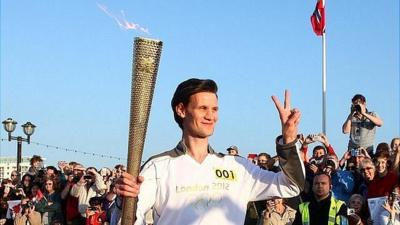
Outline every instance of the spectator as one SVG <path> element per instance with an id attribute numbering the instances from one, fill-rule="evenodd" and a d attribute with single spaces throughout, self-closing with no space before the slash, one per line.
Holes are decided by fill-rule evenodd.
<path id="1" fill-rule="evenodd" d="M 375 139 L 376 127 L 381 127 L 383 124 L 383 122 L 375 112 L 371 112 L 367 110 L 366 105 L 366 99 L 363 95 L 357 94 L 352 98 L 352 103 L 350 113 L 347 118 L 343 125 L 342 130 L 344 134 L 350 133 L 350 137 L 348 145 L 348 150 L 355 149 L 362 147 L 366 149 L 369 155 L 373 155 L 373 147 Z"/>
<path id="2" fill-rule="evenodd" d="M 396 187 L 388 197 L 388 200 L 381 206 L 387 211 L 383 213 L 382 212 L 379 223 L 383 224 L 392 225 L 400 224 L 400 220 L 399 218 L 400 212 L 400 208 L 399 201 L 397 197 L 399 194 L 399 187 Z"/>
<path id="3" fill-rule="evenodd" d="M 367 198 L 371 198 L 378 197 L 387 196 L 395 186 L 397 183 L 397 178 L 395 174 L 391 171 L 389 171 L 387 162 L 389 158 L 389 152 L 381 152 L 376 155 L 375 162 L 375 170 L 370 170 L 376 173 L 370 175 L 374 178 L 370 181 L 369 181 Z M 362 164 L 364 169 L 368 169 L 371 165 L 369 161 L 364 160 Z M 367 176 L 368 180 L 371 177 Z M 368 172 L 363 171 L 367 174 Z"/>
<path id="4" fill-rule="evenodd" d="M 119 178 L 122 174 L 122 173 L 126 171 L 126 167 L 124 165 L 120 164 L 116 165 L 114 169 L 115 171 L 115 178 Z"/>
<path id="5" fill-rule="evenodd" d="M 30 193 L 27 193 L 27 195 L 30 199 L 32 202 L 36 203 L 42 199 L 44 195 L 43 194 L 40 188 L 41 186 L 41 185 L 37 183 L 33 183 L 30 190 Z"/>
<path id="6" fill-rule="evenodd" d="M 275 198 L 277 199 L 273 199 L 267 200 L 267 206 L 265 210 L 263 211 L 262 216 L 260 220 L 257 225 L 291 225 L 294 221 L 296 213 L 296 210 L 292 209 L 291 207 L 287 206 L 282 198 Z"/>
<path id="7" fill-rule="evenodd" d="M 310 202 L 305 202 L 300 204 L 293 224 L 296 225 L 306 224 L 313 225 L 338 224 L 345 224 L 347 221 L 346 214 L 347 216 L 347 208 L 344 202 L 336 199 L 332 196 L 331 191 L 332 186 L 330 177 L 328 174 L 321 172 L 323 173 L 317 173 L 314 177 L 312 189 L 313 191 L 313 197 Z"/>
<path id="8" fill-rule="evenodd" d="M 112 173 L 110 169 L 105 167 L 103 167 L 99 172 L 102 178 L 102 180 L 106 186 L 106 191 L 104 192 L 108 192 L 110 190 L 110 186 L 112 182 L 112 179 L 110 179 L 112 175 Z"/>
<path id="9" fill-rule="evenodd" d="M 265 169 L 269 170 L 268 163 L 267 165 L 268 161 L 272 158 L 271 157 L 269 154 L 265 153 L 260 153 L 259 155 L 258 153 L 257 161 L 257 165 L 264 169 Z"/>
<path id="10" fill-rule="evenodd" d="M 89 201 L 90 208 L 89 206 L 86 210 L 86 225 L 103 225 L 106 221 L 106 213 L 103 209 L 103 202 L 102 204 L 103 199 L 100 197 L 92 197 Z"/>
<path id="11" fill-rule="evenodd" d="M 400 147 L 400 138 L 393 138 L 390 145 L 391 149 L 391 155 L 395 155 L 399 149 Z"/>
<path id="12" fill-rule="evenodd" d="M 82 176 L 78 182 L 73 185 L 71 191 L 71 195 L 78 198 L 79 203 L 78 208 L 82 216 L 86 218 L 86 210 L 89 205 L 89 200 L 93 197 L 100 196 L 105 193 L 106 187 L 100 175 L 94 167 L 90 167 L 86 169 L 86 175 Z"/>
<path id="13" fill-rule="evenodd" d="M 322 156 L 327 154 L 330 155 L 336 155 L 336 154 L 327 137 L 327 136 L 322 133 L 321 133 L 317 135 L 309 135 L 306 137 L 302 136 L 303 138 L 301 151 L 306 157 L 307 155 L 308 145 L 312 143 L 317 141 L 324 145 L 322 146 L 320 145 L 313 148 L 313 157 L 316 158 L 322 157 Z"/>
<path id="14" fill-rule="evenodd" d="M 383 152 L 383 151 L 388 153 L 390 155 L 391 150 L 388 143 L 384 142 L 382 142 L 378 144 L 376 148 L 375 155 L 381 153 L 379 152 Z"/>
<path id="15" fill-rule="evenodd" d="M 45 189 L 43 198 L 41 198 L 39 202 L 35 204 L 36 210 L 42 214 L 42 225 L 51 225 L 55 221 L 62 221 L 63 219 L 62 211 L 61 206 L 61 198 L 60 193 L 58 189 L 58 185 L 57 180 L 54 175 L 49 175 L 44 178 L 44 189 Z"/>
<path id="16" fill-rule="evenodd" d="M 15 170 L 14 169 L 11 173 L 10 178 L 11 179 L 11 183 L 15 186 L 20 182 L 20 178 L 19 173 Z"/>
<path id="17" fill-rule="evenodd" d="M 65 217 L 67 224 L 68 225 L 80 225 L 85 223 L 85 219 L 80 213 L 78 209 L 79 202 L 79 198 L 71 195 L 71 190 L 74 185 L 79 181 L 84 174 L 84 168 L 82 165 L 75 163 L 73 164 L 69 163 L 70 167 L 72 167 L 72 172 L 67 178 L 66 184 L 62 192 L 61 193 L 61 198 L 64 200 L 65 204 Z"/>
<path id="18" fill-rule="evenodd" d="M 11 200 L 15 200 L 22 199 L 16 195 L 15 187 L 16 186 L 12 185 L 12 181 L 9 179 L 4 179 L 3 181 L 2 179 L 0 191 L 1 196 L 0 197 L 6 201 Z"/>
<path id="19" fill-rule="evenodd" d="M 31 175 L 27 173 L 26 174 L 22 176 L 22 183 L 21 185 L 24 193 L 28 193 L 32 192 L 30 190 L 33 184 L 34 177 Z"/>
<path id="20" fill-rule="evenodd" d="M 30 204 L 29 199 L 27 198 L 25 198 L 21 200 L 21 208 L 19 212 L 17 214 L 16 212 L 15 218 L 14 225 L 26 225 L 28 221 L 30 225 L 41 225 L 41 217 L 40 213 L 35 211 L 35 209 L 34 205 Z"/>
<path id="21" fill-rule="evenodd" d="M 34 155 L 33 156 L 30 160 L 30 166 L 27 172 L 28 175 L 34 176 L 38 175 L 39 171 L 43 168 L 43 159 L 40 157 L 42 156 Z"/>
<path id="22" fill-rule="evenodd" d="M 353 210 L 355 211 L 350 213 L 358 216 L 359 218 L 359 223 L 357 220 L 357 224 L 362 225 L 367 225 L 368 217 L 367 213 L 366 212 L 365 200 L 364 199 L 361 195 L 357 194 L 353 194 L 349 199 L 348 202 L 348 206 L 349 210 Z"/>
<path id="23" fill-rule="evenodd" d="M 236 156 L 234 155 L 239 155 L 239 150 L 237 146 L 231 145 L 233 146 L 228 147 L 227 150 L 228 154 L 231 155 Z"/>

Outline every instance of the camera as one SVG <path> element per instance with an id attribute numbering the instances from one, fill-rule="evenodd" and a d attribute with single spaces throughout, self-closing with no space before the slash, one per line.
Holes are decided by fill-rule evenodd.
<path id="1" fill-rule="evenodd" d="M 356 157 L 360 155 L 360 150 L 357 148 L 353 149 L 351 149 L 351 155 L 352 157 Z"/>
<path id="2" fill-rule="evenodd" d="M 88 180 L 92 179 L 92 176 L 91 175 L 85 175 L 82 177 L 86 180 Z"/>
<path id="3" fill-rule="evenodd" d="M 21 203 L 21 207 L 22 211 L 23 211 L 30 208 L 34 206 L 34 203 L 31 201 L 26 202 L 28 203 L 22 204 Z"/>
<path id="4" fill-rule="evenodd" d="M 347 215 L 357 214 L 356 213 L 354 208 L 347 208 Z"/>
<path id="5" fill-rule="evenodd" d="M 336 164 L 333 160 L 329 159 L 326 161 L 326 166 L 329 166 L 333 168 L 334 169 L 336 169 Z"/>
<path id="6" fill-rule="evenodd" d="M 37 175 L 38 178 L 43 178 L 46 174 L 47 173 L 46 168 L 40 168 L 42 169 L 38 170 Z"/>
<path id="7" fill-rule="evenodd" d="M 97 209 L 97 208 L 93 206 L 89 206 L 91 207 L 88 207 L 88 210 L 92 211 L 96 211 Z"/>
<path id="8" fill-rule="evenodd" d="M 73 177 L 72 182 L 74 183 L 78 183 L 81 178 L 82 177 L 77 175 Z"/>
<path id="9" fill-rule="evenodd" d="M 354 113 L 354 111 L 360 113 L 361 113 L 361 106 L 359 104 L 355 104 L 354 106 L 353 104 L 351 109 Z"/>

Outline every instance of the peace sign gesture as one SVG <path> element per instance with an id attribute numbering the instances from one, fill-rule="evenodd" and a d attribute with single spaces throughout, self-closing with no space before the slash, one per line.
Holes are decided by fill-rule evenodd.
<path id="1" fill-rule="evenodd" d="M 291 110 L 290 101 L 290 92 L 286 89 L 285 92 L 284 106 L 282 106 L 277 96 L 272 96 L 272 99 L 279 113 L 280 118 L 282 127 L 282 131 L 283 139 L 284 144 L 289 143 L 293 141 L 297 138 L 298 129 L 298 125 L 300 121 L 300 117 L 301 115 L 299 110 L 295 108 Z"/>

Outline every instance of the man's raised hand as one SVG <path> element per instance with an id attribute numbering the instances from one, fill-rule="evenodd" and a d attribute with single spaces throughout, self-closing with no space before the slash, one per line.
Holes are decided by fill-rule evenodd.
<path id="1" fill-rule="evenodd" d="M 272 96 L 272 99 L 278 111 L 281 122 L 283 139 L 284 144 L 292 142 L 297 139 L 298 127 L 298 123 L 299 125 L 301 115 L 299 110 L 295 108 L 291 110 L 290 101 L 290 92 L 287 90 L 285 90 L 285 94 L 284 105 L 282 106 L 277 96 Z"/>

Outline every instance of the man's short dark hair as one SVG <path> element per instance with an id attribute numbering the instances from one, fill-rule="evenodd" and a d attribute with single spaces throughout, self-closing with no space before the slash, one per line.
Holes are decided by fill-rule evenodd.
<path id="1" fill-rule="evenodd" d="M 326 155 L 326 150 L 324 146 L 320 145 L 318 145 L 313 148 L 313 153 L 314 155 L 316 151 L 321 149 L 325 151 L 324 152 Z"/>
<path id="2" fill-rule="evenodd" d="M 34 163 L 38 161 L 42 162 L 44 160 L 40 157 L 42 156 L 35 155 L 34 154 L 30 160 L 30 164 L 32 167 Z"/>
<path id="3" fill-rule="evenodd" d="M 171 101 L 171 106 L 174 113 L 174 118 L 175 120 L 178 124 L 181 129 L 183 128 L 182 125 L 182 118 L 177 114 L 175 109 L 177 105 L 181 103 L 185 106 L 187 106 L 189 102 L 190 96 L 191 96 L 197 93 L 204 92 L 209 92 L 213 93 L 217 95 L 217 91 L 218 89 L 217 85 L 213 80 L 207 79 L 203 79 L 191 78 L 179 84 L 175 92 Z"/>
<path id="4" fill-rule="evenodd" d="M 366 99 L 363 95 L 359 94 L 357 94 L 355 95 L 354 96 L 352 99 L 352 102 L 354 102 L 358 100 L 359 100 L 363 103 L 367 102 L 366 101 Z"/>
<path id="5" fill-rule="evenodd" d="M 48 166 L 47 165 L 46 170 L 53 170 L 54 174 L 58 175 L 58 171 L 56 167 L 52 166 Z"/>
<path id="6" fill-rule="evenodd" d="M 269 159 L 272 157 L 267 153 L 262 152 L 264 153 L 260 153 L 259 152 L 258 157 L 263 156 L 264 156 L 268 159 Z"/>
<path id="7" fill-rule="evenodd" d="M 330 174 L 326 173 L 328 172 L 322 171 L 318 171 L 314 176 L 313 180 L 313 184 L 315 179 L 317 176 L 327 176 L 329 181 L 329 185 L 333 184 L 332 183 Z"/>

